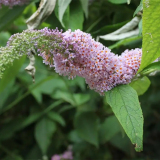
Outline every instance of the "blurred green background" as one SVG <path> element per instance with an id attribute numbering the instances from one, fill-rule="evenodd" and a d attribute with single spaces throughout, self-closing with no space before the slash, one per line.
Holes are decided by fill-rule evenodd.
<path id="1" fill-rule="evenodd" d="M 44 65 L 40 57 L 36 56 L 36 67 L 35 84 L 32 83 L 32 78 L 23 69 L 28 65 L 29 61 L 27 57 L 23 56 L 20 60 L 14 62 L 14 66 L 9 66 L 0 82 L 0 160 L 40 160 L 46 154 L 49 160 L 55 154 L 62 154 L 71 144 L 73 153 L 74 160 L 141 160 L 158 160 L 160 156 L 159 148 L 160 148 L 160 94 L 160 74 L 154 77 L 150 77 L 151 83 L 150 87 L 147 92 L 139 97 L 144 116 L 144 152 L 136 153 L 133 146 L 120 125 L 106 101 L 105 97 L 101 96 L 97 93 L 89 89 L 83 78 L 78 77 L 73 80 L 69 80 L 65 77 L 62 77 L 55 73 L 53 68 L 50 68 Z M 100 35 L 109 33 L 121 27 L 133 18 L 133 15 L 141 0 L 132 0 L 130 5 L 127 5 L 126 0 L 72 0 L 66 10 L 63 17 L 64 28 L 59 19 L 59 9 L 57 5 L 53 13 L 40 25 L 39 29 L 46 27 L 54 29 L 57 27 L 64 30 L 71 28 L 72 30 L 79 29 L 91 34 L 95 38 Z M 37 0 L 25 6 L 18 6 L 11 9 L 3 6 L 0 10 L 0 46 L 5 46 L 7 41 L 12 34 L 21 32 L 27 28 L 25 21 L 34 13 L 39 5 L 39 1 Z M 121 54 L 125 49 L 142 48 L 142 39 L 126 41 L 117 46 L 117 42 L 100 40 L 106 46 L 112 46 L 113 50 L 116 54 Z M 88 9 L 81 4 L 88 2 Z"/>

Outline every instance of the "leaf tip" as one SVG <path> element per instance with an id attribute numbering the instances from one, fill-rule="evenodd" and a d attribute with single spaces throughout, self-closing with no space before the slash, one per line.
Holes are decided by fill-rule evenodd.
<path id="1" fill-rule="evenodd" d="M 140 152 L 143 151 L 143 147 L 142 146 L 137 144 L 133 144 L 135 148 L 136 152 Z"/>

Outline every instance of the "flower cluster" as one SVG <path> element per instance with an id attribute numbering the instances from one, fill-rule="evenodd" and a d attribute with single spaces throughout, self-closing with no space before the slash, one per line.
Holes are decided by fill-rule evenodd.
<path id="1" fill-rule="evenodd" d="M 125 84 L 130 83 L 132 78 L 134 77 L 138 70 L 141 62 L 142 49 L 127 50 L 119 56 L 111 52 L 110 49 L 104 46 L 100 43 L 92 39 L 91 35 L 83 32 L 79 30 L 74 31 L 76 32 L 71 32 L 71 29 L 63 33 L 63 40 L 61 44 L 64 48 L 53 53 L 49 55 L 44 52 L 38 55 L 43 57 L 45 64 L 49 64 L 51 67 L 55 67 L 55 71 L 61 75 L 66 76 L 72 79 L 77 76 L 85 77 L 86 82 L 90 88 L 102 94 L 106 91 L 110 90 L 114 87 L 120 84 Z M 50 63 L 50 59 L 51 55 L 53 58 L 52 63 Z"/>
<path id="2" fill-rule="evenodd" d="M 72 160 L 73 158 L 72 152 L 71 149 L 69 149 L 66 151 L 61 155 L 56 154 L 52 156 L 51 160 Z"/>
<path id="3" fill-rule="evenodd" d="M 73 32 L 69 30 L 63 33 L 57 29 L 53 30 L 46 28 L 41 30 L 27 30 L 22 33 L 13 35 L 9 40 L 6 47 L 0 48 L 0 66 L 0 76 L 2 76 L 2 73 L 8 64 L 14 59 L 18 58 L 24 54 L 30 54 L 32 49 L 36 50 L 43 59 L 43 62 L 51 67 L 54 67 L 56 72 L 64 76 L 68 76 L 70 80 L 76 77 L 76 76 L 80 76 L 84 78 L 89 87 L 102 95 L 107 91 L 120 84 L 125 84 L 130 83 L 133 78 L 137 72 L 140 66 L 142 53 L 142 49 L 126 50 L 119 56 L 111 52 L 111 50 L 99 42 L 95 41 L 91 36 L 91 35 L 86 33 L 79 30 L 76 30 Z"/>
<path id="4" fill-rule="evenodd" d="M 11 8 L 16 5 L 23 5 L 28 3 L 30 1 L 28 0 L 0 0 L 0 7 L 3 3 L 3 5 L 8 6 Z"/>

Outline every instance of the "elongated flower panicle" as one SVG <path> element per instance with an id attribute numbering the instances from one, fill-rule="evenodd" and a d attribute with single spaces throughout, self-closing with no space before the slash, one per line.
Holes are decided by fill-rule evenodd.
<path id="1" fill-rule="evenodd" d="M 89 87 L 102 95 L 107 91 L 120 84 L 125 84 L 130 83 L 132 79 L 138 71 L 141 61 L 142 51 L 141 49 L 127 50 L 125 51 L 119 56 L 111 52 L 111 50 L 99 42 L 95 41 L 91 36 L 91 35 L 86 33 L 79 30 L 76 30 L 73 32 L 69 30 L 63 33 L 57 29 L 53 30 L 47 29 L 49 28 L 45 28 L 41 30 L 27 30 L 19 34 L 13 35 L 9 40 L 6 47 L 0 48 L 0 66 L 0 76 L 7 65 L 15 59 L 18 58 L 24 54 L 30 54 L 31 50 L 34 49 L 40 53 L 38 55 L 42 57 L 45 64 L 55 68 L 55 71 L 61 75 L 68 76 L 70 80 L 76 77 L 76 76 L 80 76 L 84 78 Z"/>
<path id="2" fill-rule="evenodd" d="M 63 43 L 67 47 L 64 52 L 52 53 L 54 54 L 46 57 L 46 53 L 38 54 L 43 57 L 46 64 L 48 64 L 47 59 L 51 56 L 53 57 L 53 61 L 54 65 L 50 65 L 51 67 L 55 67 L 55 71 L 61 75 L 66 76 L 72 79 L 78 76 L 85 78 L 86 82 L 90 88 L 102 94 L 106 91 L 110 90 L 117 85 L 130 83 L 132 78 L 134 77 L 138 70 L 140 65 L 141 60 L 142 50 L 140 49 L 130 50 L 126 50 L 120 57 L 111 52 L 110 49 L 104 46 L 100 43 L 92 39 L 91 35 L 83 32 L 79 30 L 74 31 L 76 32 L 71 32 L 71 29 L 63 33 Z"/>
<path id="3" fill-rule="evenodd" d="M 1 6 L 2 5 L 9 6 L 11 9 L 13 6 L 22 5 L 29 3 L 30 0 L 0 0 L 0 8 Z"/>

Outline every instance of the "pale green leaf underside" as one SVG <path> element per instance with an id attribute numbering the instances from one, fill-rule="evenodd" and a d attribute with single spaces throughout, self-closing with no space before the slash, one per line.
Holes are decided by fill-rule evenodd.
<path id="1" fill-rule="evenodd" d="M 58 13 L 59 19 L 63 27 L 64 27 L 64 24 L 62 20 L 63 18 L 63 16 L 67 8 L 71 1 L 72 0 L 58 0 Z"/>
<path id="2" fill-rule="evenodd" d="M 143 52 L 141 65 L 139 71 L 140 71 L 144 68 L 149 64 L 159 57 L 160 57 L 160 20 L 160 15 L 159 13 L 160 9 L 159 0 L 144 0 L 143 3 L 143 20 L 142 24 L 143 30 L 142 35 L 143 33 L 143 45 L 142 43 Z"/>
<path id="3" fill-rule="evenodd" d="M 82 5 L 83 10 L 85 14 L 86 18 L 88 18 L 88 8 L 89 0 L 80 0 L 80 1 Z"/>
<path id="4" fill-rule="evenodd" d="M 143 147 L 142 145 L 143 129 L 143 117 L 141 108 L 139 102 L 138 97 L 136 92 L 133 88 L 128 85 L 120 85 L 111 90 L 106 93 L 106 96 L 108 104 L 110 105 L 115 115 L 124 129 L 131 141 L 135 146 L 136 151 L 142 151 Z"/>

